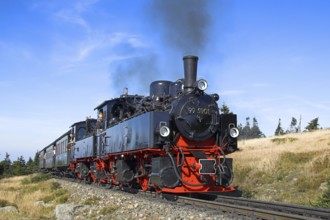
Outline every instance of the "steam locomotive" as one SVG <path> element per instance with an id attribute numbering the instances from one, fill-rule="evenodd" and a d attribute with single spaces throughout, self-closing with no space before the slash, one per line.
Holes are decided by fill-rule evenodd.
<path id="1" fill-rule="evenodd" d="M 235 114 L 220 114 L 218 104 L 219 94 L 206 94 L 208 83 L 203 79 L 197 80 L 197 56 L 183 56 L 184 66 L 184 79 L 180 79 L 174 82 L 168 81 L 155 81 L 150 84 L 150 96 L 130 95 L 126 92 L 120 97 L 105 101 L 96 107 L 98 119 L 89 118 L 84 121 L 77 122 L 72 125 L 70 130 L 66 132 L 39 152 L 39 170 L 54 172 L 58 175 L 72 176 L 88 183 L 97 183 L 148 190 L 170 193 L 230 192 L 236 190 L 230 186 L 233 179 L 232 166 L 232 159 L 225 156 L 237 150 L 237 140 L 238 132 Z"/>

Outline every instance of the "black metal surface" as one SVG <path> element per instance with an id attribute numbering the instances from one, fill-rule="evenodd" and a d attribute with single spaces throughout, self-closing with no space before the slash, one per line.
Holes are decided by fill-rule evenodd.
<path id="1" fill-rule="evenodd" d="M 216 171 L 215 166 L 216 162 L 215 159 L 200 159 L 199 162 L 201 165 L 201 167 L 199 171 L 200 174 L 215 174 Z"/>
<path id="2" fill-rule="evenodd" d="M 197 75 L 197 71 L 198 57 L 196 56 L 185 56 L 183 57 L 184 65 L 184 90 L 185 92 L 189 92 L 193 90 L 194 87 L 193 86 L 196 81 Z"/>
<path id="3" fill-rule="evenodd" d="M 175 96 L 174 97 L 183 92 L 183 80 L 179 79 L 181 80 L 177 80 L 176 82 L 172 82 L 170 85 L 169 89 L 169 93 L 171 96 Z"/>
<path id="4" fill-rule="evenodd" d="M 219 141 L 218 145 L 223 146 L 226 142 L 226 151 L 229 152 L 233 152 L 237 150 L 237 138 L 234 138 L 230 137 L 229 132 L 229 125 L 232 124 L 236 127 L 237 127 L 237 116 L 234 114 L 221 114 L 220 117 L 220 125 L 219 129 L 220 129 Z"/>
<path id="5" fill-rule="evenodd" d="M 172 114 L 175 120 L 175 123 L 177 128 L 183 136 L 191 140 L 197 141 L 201 141 L 205 140 L 215 134 L 218 128 L 218 120 L 219 110 L 217 105 L 211 96 L 203 94 L 194 94 L 190 93 L 183 96 L 183 97 L 173 104 L 173 110 Z"/>
<path id="6" fill-rule="evenodd" d="M 85 138 L 75 142 L 75 143 L 73 146 L 72 152 L 72 156 L 74 159 L 78 159 L 83 158 L 92 157 L 96 156 L 96 136 L 91 136 L 86 138 Z"/>
<path id="7" fill-rule="evenodd" d="M 169 88 L 172 82 L 171 81 L 167 81 L 164 80 L 160 81 L 155 81 L 150 84 L 150 96 L 158 96 L 169 95 Z"/>
<path id="8" fill-rule="evenodd" d="M 171 163 L 170 159 L 167 157 L 158 157 L 156 158 L 152 158 L 152 172 L 150 175 L 150 179 L 152 184 L 155 184 L 161 187 L 173 188 L 177 186 L 180 183 L 178 178 L 175 173 L 174 168 Z"/>
<path id="9" fill-rule="evenodd" d="M 135 95 L 128 95 L 126 94 L 119 97 L 121 98 L 117 98 L 105 101 L 101 104 L 97 106 L 94 110 L 97 108 L 98 112 L 102 111 L 104 115 L 103 121 L 104 129 L 106 129 L 132 117 L 134 117 L 134 115 L 139 114 L 138 106 L 143 96 Z"/>
<path id="10" fill-rule="evenodd" d="M 233 179 L 233 159 L 231 158 L 226 158 L 224 163 L 219 166 L 218 170 L 219 168 L 220 175 L 218 175 L 217 180 L 217 184 L 222 186 L 227 187 L 232 183 Z M 222 163 L 222 161 L 220 162 Z"/>
<path id="11" fill-rule="evenodd" d="M 197 159 L 207 159 L 207 157 L 204 151 L 200 150 L 191 150 L 190 153 Z"/>
<path id="12" fill-rule="evenodd" d="M 105 153 L 115 153 L 135 150 L 147 148 L 156 148 L 160 147 L 160 141 L 159 134 L 156 133 L 160 123 L 169 124 L 169 117 L 168 112 L 149 112 L 140 115 L 109 128 L 104 132 L 103 137 L 98 144 L 99 151 L 97 152 L 102 152 L 102 148 Z"/>
<path id="13" fill-rule="evenodd" d="M 134 161 L 117 160 L 116 165 L 117 174 L 116 179 L 117 182 L 121 182 L 126 183 L 131 182 L 134 178 L 134 169 L 135 165 Z"/>

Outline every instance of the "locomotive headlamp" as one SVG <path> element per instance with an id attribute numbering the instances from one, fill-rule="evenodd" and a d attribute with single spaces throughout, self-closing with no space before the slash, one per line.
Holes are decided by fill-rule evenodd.
<path id="1" fill-rule="evenodd" d="M 229 133 L 229 135 L 233 138 L 237 138 L 239 134 L 239 130 L 235 127 L 235 124 L 231 123 L 228 125 Z"/>
<path id="2" fill-rule="evenodd" d="M 231 128 L 230 131 L 230 136 L 233 138 L 237 138 L 239 134 L 239 130 L 236 128 Z"/>
<path id="3" fill-rule="evenodd" d="M 206 80 L 202 79 L 201 79 L 197 81 L 197 88 L 202 91 L 206 90 L 208 88 L 208 84 Z"/>
<path id="4" fill-rule="evenodd" d="M 159 132 L 162 137 L 168 137 L 170 133 L 170 129 L 166 126 L 161 126 Z"/>

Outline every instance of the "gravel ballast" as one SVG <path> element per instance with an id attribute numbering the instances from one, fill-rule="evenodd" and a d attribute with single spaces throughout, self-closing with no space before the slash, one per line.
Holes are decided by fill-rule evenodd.
<path id="1" fill-rule="evenodd" d="M 71 195 L 67 203 L 67 207 L 65 204 L 61 204 L 56 207 L 56 213 L 60 213 L 65 215 L 56 214 L 56 219 L 72 219 L 76 220 L 91 219 L 155 219 L 165 219 L 167 220 L 174 219 L 235 219 L 235 216 L 229 216 L 223 213 L 201 208 L 197 208 L 192 206 L 175 202 L 171 202 L 158 198 L 154 198 L 141 194 L 132 194 L 118 190 L 100 188 L 90 185 L 73 182 L 65 180 L 55 179 L 55 181 L 61 184 L 61 186 L 69 191 Z"/>

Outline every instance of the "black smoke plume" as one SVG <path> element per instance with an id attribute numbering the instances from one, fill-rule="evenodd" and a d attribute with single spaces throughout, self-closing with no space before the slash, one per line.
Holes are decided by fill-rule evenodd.
<path id="1" fill-rule="evenodd" d="M 156 33 L 160 32 L 165 44 L 177 50 L 182 54 L 186 54 L 190 53 L 197 54 L 203 50 L 206 44 L 207 40 L 208 27 L 210 26 L 209 0 L 151 0 L 149 7 L 148 14 L 151 15 L 148 19 Z"/>
<path id="2" fill-rule="evenodd" d="M 129 90 L 129 94 L 133 94 L 138 93 L 140 94 L 144 92 L 145 93 L 149 91 L 149 86 L 152 81 L 157 79 L 159 71 L 157 65 L 157 56 L 153 54 L 148 54 L 141 56 L 136 56 L 129 59 L 122 60 L 116 64 L 115 63 L 116 67 L 112 75 L 112 79 L 115 83 L 116 87 L 119 89 L 123 89 L 127 86 Z"/>
<path id="3" fill-rule="evenodd" d="M 123 45 L 119 45 L 120 52 L 124 55 L 130 53 L 145 54 L 142 56 L 136 56 L 129 59 L 122 60 L 114 64 L 116 66 L 112 74 L 112 79 L 116 87 L 121 91 L 125 87 L 129 86 L 129 92 L 144 93 L 148 92 L 150 83 L 154 80 L 174 80 L 182 78 L 183 69 L 181 56 L 189 54 L 200 55 L 206 45 L 208 29 L 210 25 L 209 2 L 212 0 L 150 0 L 145 8 L 144 12 L 146 24 L 150 26 L 151 30 L 152 38 L 160 34 L 161 40 L 160 51 L 133 51 L 136 49 Z M 158 58 L 164 58 L 166 63 L 165 68 L 161 69 L 158 65 Z M 176 54 L 173 58 L 169 53 L 168 48 L 172 48 Z"/>

